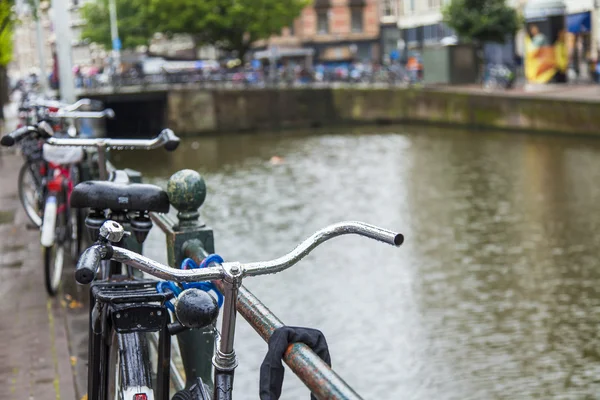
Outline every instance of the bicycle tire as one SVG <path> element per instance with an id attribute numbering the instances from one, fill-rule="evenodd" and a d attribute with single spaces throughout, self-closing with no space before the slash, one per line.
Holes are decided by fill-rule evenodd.
<path id="1" fill-rule="evenodd" d="M 118 333 L 112 329 L 110 337 L 110 347 L 108 360 L 107 383 L 107 389 L 106 400 L 115 400 L 134 399 L 136 394 L 146 394 L 148 399 L 155 399 L 152 383 L 152 371 L 147 338 L 145 333 L 138 332 L 130 333 Z"/>
<path id="2" fill-rule="evenodd" d="M 18 195 L 22 206 L 29 220 L 37 227 L 41 227 L 42 223 L 42 212 L 43 210 L 39 201 L 42 195 L 43 188 L 42 187 L 41 177 L 36 174 L 35 169 L 39 164 L 36 162 L 30 162 L 28 161 L 24 163 L 19 172 L 18 179 Z M 36 190 L 34 193 L 34 199 L 29 199 L 25 192 L 25 180 L 27 176 L 30 176 L 36 186 Z"/>
<path id="3" fill-rule="evenodd" d="M 70 254 L 72 261 L 76 262 L 81 254 L 82 250 L 83 238 L 82 239 L 83 231 L 83 226 L 84 222 L 82 210 L 78 209 L 70 209 L 70 223 L 69 221 L 71 235 L 70 242 Z"/>
<path id="4" fill-rule="evenodd" d="M 59 289 L 64 265 L 64 244 L 56 242 L 51 247 L 43 247 L 44 257 L 45 284 L 47 292 L 50 296 L 55 296 Z"/>
<path id="5" fill-rule="evenodd" d="M 82 209 L 74 209 L 69 206 L 69 213 L 70 243 L 70 254 L 73 261 L 77 260 L 82 251 L 83 235 L 84 218 Z M 74 186 L 81 181 L 82 169 L 80 165 L 72 165 L 72 182 Z"/>

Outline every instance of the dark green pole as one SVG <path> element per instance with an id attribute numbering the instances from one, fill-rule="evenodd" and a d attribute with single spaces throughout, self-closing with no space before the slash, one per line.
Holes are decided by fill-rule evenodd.
<path id="1" fill-rule="evenodd" d="M 179 268 L 184 258 L 184 245 L 192 243 L 204 250 L 207 254 L 214 253 L 214 246 L 213 231 L 202 222 L 198 211 L 206 197 L 206 186 L 204 180 L 196 171 L 188 170 L 183 170 L 172 175 L 168 182 L 167 191 L 171 205 L 178 210 L 177 222 L 171 222 L 168 231 L 165 221 L 160 225 L 167 234 L 168 261 L 171 267 Z M 212 389 L 212 359 L 214 352 L 214 327 L 209 328 L 188 330 L 177 335 L 186 377 L 186 387 L 190 387 L 195 381 L 196 377 L 201 377 L 204 383 Z"/>

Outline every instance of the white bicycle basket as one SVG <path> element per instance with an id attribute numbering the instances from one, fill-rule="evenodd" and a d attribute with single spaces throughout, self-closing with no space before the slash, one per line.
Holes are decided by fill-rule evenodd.
<path id="1" fill-rule="evenodd" d="M 84 153 L 83 149 L 79 147 L 67 147 L 55 146 L 47 144 L 43 144 L 43 157 L 45 161 L 61 165 L 77 163 L 83 159 Z"/>

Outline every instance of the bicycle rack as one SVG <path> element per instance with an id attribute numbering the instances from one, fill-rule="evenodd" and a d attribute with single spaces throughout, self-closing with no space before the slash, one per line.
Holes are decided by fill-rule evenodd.
<path id="1" fill-rule="evenodd" d="M 190 170 L 183 170 L 174 174 L 168 181 L 167 191 L 171 204 L 178 212 L 176 221 L 168 215 L 151 213 L 151 219 L 166 235 L 166 240 L 169 266 L 177 268 L 185 258 L 191 258 L 199 264 L 206 256 L 214 252 L 214 241 L 213 230 L 200 221 L 199 209 L 204 202 L 206 195 L 206 186 L 204 180 L 197 172 Z M 305 344 L 297 343 L 290 346 L 284 356 L 283 360 L 317 398 L 338 399 L 361 399 L 361 397 L 312 350 Z M 214 335 L 210 334 L 212 327 L 201 330 L 189 330 L 178 335 L 187 380 L 186 387 L 194 385 L 196 375 L 212 388 L 213 381 L 211 360 L 214 354 Z M 237 310 L 267 343 L 274 330 L 285 325 L 269 309 L 246 288 L 242 285 L 239 290 Z"/>

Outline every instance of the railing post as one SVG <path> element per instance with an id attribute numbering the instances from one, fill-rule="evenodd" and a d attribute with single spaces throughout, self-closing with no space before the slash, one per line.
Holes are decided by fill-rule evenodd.
<path id="1" fill-rule="evenodd" d="M 206 186 L 204 180 L 196 171 L 188 170 L 181 170 L 172 175 L 168 182 L 167 191 L 171 205 L 178 210 L 177 221 L 170 221 L 170 226 L 163 220 L 161 226 L 167 234 L 167 240 L 168 260 L 171 267 L 179 268 L 185 257 L 183 249 L 185 244 L 193 243 L 200 246 L 208 253 L 214 253 L 214 246 L 213 231 L 200 220 L 198 209 L 203 204 L 206 197 Z M 195 377 L 201 377 L 204 382 L 212 388 L 212 359 L 214 352 L 214 335 L 213 327 L 202 329 L 188 330 L 177 335 L 183 363 L 186 374 L 186 388 L 195 383 Z"/>

